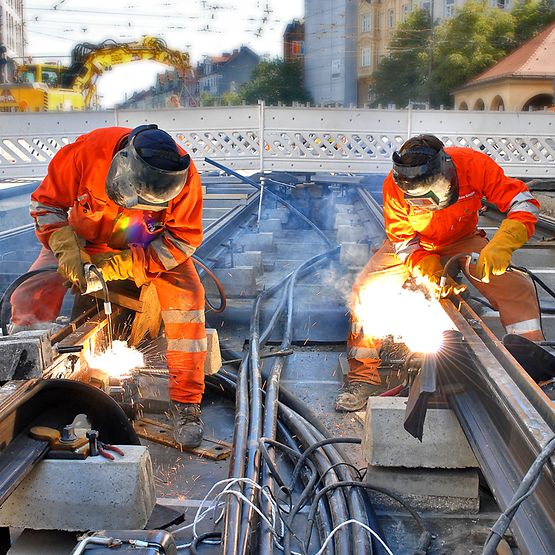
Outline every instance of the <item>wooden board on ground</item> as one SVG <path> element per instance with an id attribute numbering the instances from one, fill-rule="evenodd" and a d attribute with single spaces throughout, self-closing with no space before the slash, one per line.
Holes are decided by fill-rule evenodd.
<path id="1" fill-rule="evenodd" d="M 227 442 L 205 436 L 200 446 L 196 448 L 187 448 L 182 446 L 173 439 L 172 434 L 172 427 L 159 421 L 147 418 L 142 418 L 133 422 L 134 428 L 138 436 L 144 439 L 180 450 L 194 453 L 200 456 L 214 460 L 223 460 L 228 458 L 231 453 L 232 445 Z"/>

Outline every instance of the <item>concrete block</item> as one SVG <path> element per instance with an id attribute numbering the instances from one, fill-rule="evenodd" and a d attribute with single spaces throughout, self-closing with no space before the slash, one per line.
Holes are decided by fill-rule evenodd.
<path id="1" fill-rule="evenodd" d="M 351 226 L 355 225 L 360 224 L 361 219 L 357 213 L 339 212 L 335 215 L 334 229 L 337 229 L 339 225 L 347 225 Z"/>
<path id="2" fill-rule="evenodd" d="M 241 247 L 245 251 L 258 251 L 267 252 L 274 249 L 273 236 L 273 232 L 262 232 L 258 233 L 251 233 L 242 235 L 237 238 L 235 244 Z"/>
<path id="3" fill-rule="evenodd" d="M 283 207 L 282 208 L 268 209 L 263 212 L 264 215 L 271 219 L 276 218 L 280 219 L 281 223 L 284 224 L 288 223 L 290 215 L 290 211 L 287 208 Z"/>
<path id="4" fill-rule="evenodd" d="M 234 268 L 214 268 L 213 272 L 223 287 L 228 297 L 243 297 L 247 296 L 251 297 L 256 295 L 256 273 L 253 267 L 249 266 L 238 266 Z M 214 283 L 210 278 L 206 278 L 203 282 L 207 293 L 212 297 L 218 294 L 217 289 Z"/>
<path id="5" fill-rule="evenodd" d="M 52 363 L 53 357 L 52 347 L 50 343 L 49 332 L 44 330 L 31 330 L 29 331 L 21 331 L 13 335 L 4 336 L 0 337 L 0 381 L 8 381 L 12 379 L 27 379 L 40 377 L 43 371 Z"/>
<path id="6" fill-rule="evenodd" d="M 479 468 L 478 463 L 453 412 L 448 409 L 428 409 L 423 432 L 423 442 L 419 441 L 406 432 L 403 426 L 407 399 L 399 397 L 370 397 L 367 406 L 363 447 L 363 453 L 368 463 L 375 466 L 419 468 Z"/>
<path id="7" fill-rule="evenodd" d="M 261 220 L 259 228 L 261 232 L 278 232 L 282 230 L 282 221 L 278 218 L 270 218 Z"/>
<path id="8" fill-rule="evenodd" d="M 248 251 L 240 253 L 234 253 L 233 258 L 234 266 L 249 266 L 254 268 L 258 275 L 264 271 L 262 251 Z"/>
<path id="9" fill-rule="evenodd" d="M 340 263 L 349 266 L 356 266 L 361 267 L 365 265 L 370 258 L 370 245 L 366 243 L 359 243 L 343 242 L 340 247 Z"/>
<path id="10" fill-rule="evenodd" d="M 351 203 L 341 203 L 343 202 L 339 200 L 338 201 L 337 196 L 334 201 L 335 203 L 335 208 L 337 213 L 341 213 L 345 214 L 353 212 L 353 208 Z"/>
<path id="11" fill-rule="evenodd" d="M 361 226 L 343 225 L 339 225 L 337 228 L 337 243 L 350 242 L 359 242 L 365 240 L 367 237 L 367 233 L 365 228 Z"/>
<path id="12" fill-rule="evenodd" d="M 211 375 L 216 373 L 222 368 L 222 361 L 217 330 L 209 328 L 206 329 L 207 341 L 207 355 L 204 368 L 205 375 Z"/>
<path id="13" fill-rule="evenodd" d="M 128 446 L 120 446 L 125 453 L 124 457 L 117 456 L 113 462 L 100 456 L 79 460 L 42 460 L 0 508 L 0 526 L 6 527 L 74 531 L 109 529 L 143 529 L 149 519 L 156 502 L 154 479 L 150 454 L 145 446 Z"/>
<path id="14" fill-rule="evenodd" d="M 429 511 L 447 513 L 477 513 L 479 509 L 479 479 L 477 470 L 471 469 L 450 470 L 446 469 L 405 469 L 381 467 L 369 465 L 366 481 L 372 485 L 396 492 L 414 508 L 421 511 Z M 385 495 L 372 493 L 379 505 L 389 508 L 399 509 L 401 505 Z"/>

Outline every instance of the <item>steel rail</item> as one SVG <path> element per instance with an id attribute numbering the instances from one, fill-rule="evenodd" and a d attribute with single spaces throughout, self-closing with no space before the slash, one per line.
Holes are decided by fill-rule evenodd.
<path id="1" fill-rule="evenodd" d="M 301 212 L 274 192 L 266 188 L 264 191 L 281 204 L 291 210 L 294 214 L 311 227 L 323 240 L 328 246 L 332 246 L 331 242 L 324 232 L 319 228 L 308 218 Z M 249 178 L 240 174 L 218 162 L 209 158 L 205 158 L 205 161 L 227 173 L 254 187 L 259 190 L 262 189 L 261 185 Z"/>
<path id="2" fill-rule="evenodd" d="M 555 432 L 553 421 L 555 409 L 526 373 L 468 305 L 463 300 L 458 311 L 450 301 L 443 301 L 442 306 L 462 335 L 450 338 L 439 354 L 439 376 L 450 405 L 459 420 L 489 486 L 502 511 L 506 509 L 528 469 Z M 521 553 L 525 555 L 547 555 L 555 552 L 555 512 L 552 505 L 555 498 L 554 462 L 553 458 L 543 469 L 542 478 L 535 492 L 515 514 L 511 527 Z"/>

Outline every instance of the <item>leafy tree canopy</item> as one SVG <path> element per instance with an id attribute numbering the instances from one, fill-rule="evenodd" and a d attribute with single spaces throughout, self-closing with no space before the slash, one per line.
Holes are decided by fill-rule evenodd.
<path id="1" fill-rule="evenodd" d="M 429 71 L 429 48 L 431 33 L 431 22 L 429 13 L 421 8 L 410 13 L 406 21 L 399 26 L 391 42 L 391 55 L 382 61 L 373 75 L 374 83 L 372 90 L 375 105 L 392 103 L 398 106 L 406 106 L 411 98 L 418 101 L 427 99 L 427 78 Z"/>
<path id="2" fill-rule="evenodd" d="M 429 101 L 432 107 L 452 104 L 451 92 L 493 65 L 555 20 L 555 5 L 553 0 L 527 0 L 516 5 L 511 13 L 490 7 L 486 0 L 474 0 L 464 4 L 453 17 L 435 26 L 432 34 L 429 15 L 421 10 L 413 12 L 405 22 L 399 26 L 392 41 L 390 56 L 382 61 L 374 74 L 373 92 L 376 104 L 394 103 L 399 106 L 406 106 L 410 100 L 421 102 Z"/>
<path id="3" fill-rule="evenodd" d="M 255 104 L 260 100 L 264 100 L 267 104 L 276 105 L 280 102 L 289 105 L 295 102 L 307 103 L 311 101 L 310 95 L 302 85 L 302 71 L 300 63 L 276 59 L 260 62 L 254 71 L 252 79 L 241 87 L 239 94 L 240 98 L 248 104 Z"/>

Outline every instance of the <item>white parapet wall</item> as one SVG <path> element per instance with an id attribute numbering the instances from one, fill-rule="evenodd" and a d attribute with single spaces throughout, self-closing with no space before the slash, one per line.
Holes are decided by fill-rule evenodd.
<path id="1" fill-rule="evenodd" d="M 555 178 L 555 112 L 480 112 L 441 110 L 381 110 L 340 108 L 272 107 L 262 105 L 180 109 L 37 113 L 2 113 L 0 130 L 0 178 L 43 177 L 50 160 L 59 149 L 82 134 L 99 127 L 114 126 L 134 127 L 146 123 L 156 123 L 171 134 L 191 155 L 199 169 L 215 169 L 204 160 L 209 157 L 239 172 L 253 172 L 263 170 L 384 174 L 390 169 L 392 153 L 410 136 L 422 133 L 431 133 L 440 137 L 447 145 L 467 146 L 484 152 L 497 161 L 509 175 L 534 178 Z"/>

